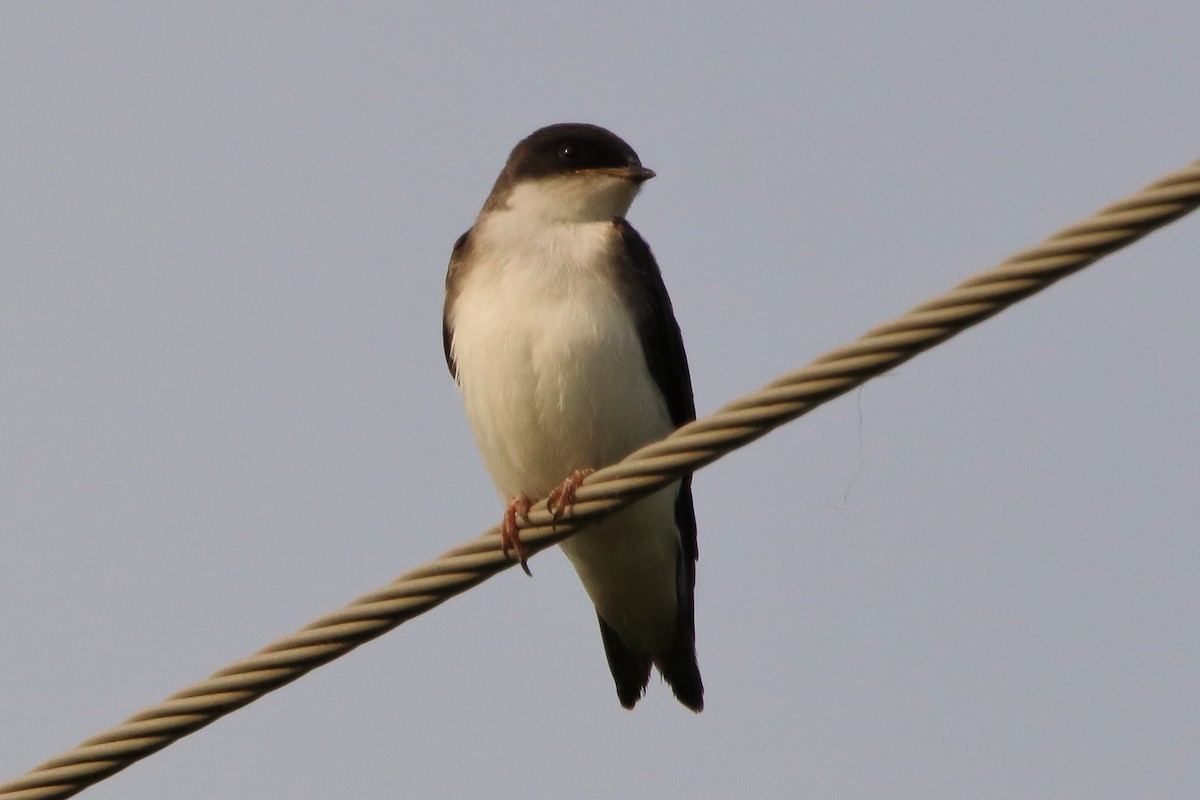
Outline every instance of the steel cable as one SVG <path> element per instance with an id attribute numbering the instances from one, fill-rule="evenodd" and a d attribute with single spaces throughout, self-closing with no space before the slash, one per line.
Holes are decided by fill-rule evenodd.
<path id="1" fill-rule="evenodd" d="M 577 503 L 556 523 L 541 503 L 521 527 L 521 538 L 531 555 L 569 536 L 588 523 L 754 440 L 1036 292 L 1194 210 L 1200 202 L 1200 162 L 1195 162 L 990 269 L 815 360 L 808 366 L 778 378 L 759 390 L 589 476 L 577 492 Z M 498 528 L 494 528 L 372 592 L 240 660 L 0 787 L 0 800 L 29 800 L 68 797 L 426 611 L 514 564 L 500 552 Z"/>

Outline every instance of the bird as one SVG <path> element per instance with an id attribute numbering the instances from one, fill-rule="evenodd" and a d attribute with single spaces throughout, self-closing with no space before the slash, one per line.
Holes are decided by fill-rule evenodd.
<path id="1" fill-rule="evenodd" d="M 448 368 L 461 391 L 470 427 L 492 481 L 505 503 L 500 546 L 512 551 L 528 574 L 516 520 L 529 512 L 533 498 L 545 497 L 556 517 L 569 507 L 586 476 L 695 419 L 692 385 L 681 332 L 652 249 L 624 217 L 643 184 L 656 175 L 624 140 L 603 127 L 584 123 L 559 123 L 538 129 L 515 145 L 472 226 L 455 242 L 446 276 L 442 339 Z M 697 557 L 697 530 L 689 474 L 560 543 L 596 609 L 603 646 L 621 706 L 631 710 L 644 695 L 654 666 L 684 707 L 701 712 L 704 692 L 695 650 L 694 599 Z"/>

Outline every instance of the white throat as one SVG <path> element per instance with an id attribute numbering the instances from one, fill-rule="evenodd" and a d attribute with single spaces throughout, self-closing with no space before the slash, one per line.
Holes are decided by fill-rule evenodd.
<path id="1" fill-rule="evenodd" d="M 540 222 L 597 222 L 625 216 L 639 190 L 639 185 L 627 179 L 597 172 L 577 173 L 521 182 L 512 187 L 503 207 L 489 213 L 513 213 Z"/>

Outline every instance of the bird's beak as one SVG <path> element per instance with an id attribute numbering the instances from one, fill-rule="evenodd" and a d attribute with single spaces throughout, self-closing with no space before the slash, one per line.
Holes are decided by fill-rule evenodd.
<path id="1" fill-rule="evenodd" d="M 655 177 L 656 173 L 652 170 L 641 166 L 629 166 L 625 167 L 603 168 L 596 171 L 615 177 L 630 181 L 636 184 L 641 184 Z"/>

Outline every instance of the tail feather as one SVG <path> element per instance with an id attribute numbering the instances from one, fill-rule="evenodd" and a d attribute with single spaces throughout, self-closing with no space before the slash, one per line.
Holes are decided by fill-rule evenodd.
<path id="1" fill-rule="evenodd" d="M 695 648 L 694 597 L 697 554 L 694 514 L 689 476 L 681 481 L 675 509 L 681 545 L 676 562 L 676 621 L 674 637 L 670 645 L 662 652 L 646 654 L 631 649 L 605 620 L 598 616 L 605 651 L 620 702 L 627 709 L 632 709 L 645 693 L 652 665 L 656 667 L 677 698 L 684 706 L 697 713 L 703 710 L 703 685 L 698 666 Z"/>
<path id="2" fill-rule="evenodd" d="M 626 645 L 615 631 L 598 615 L 598 619 L 606 655 L 621 706 L 631 710 L 646 692 L 652 664 L 656 667 L 679 701 L 693 712 L 700 712 L 703 708 L 703 686 L 697 662 L 691 628 L 680 624 L 674 641 L 667 650 L 653 657 L 637 653 Z"/>
<path id="3" fill-rule="evenodd" d="M 690 553 L 686 547 L 679 553 L 676 566 L 677 608 L 677 621 L 674 639 L 667 650 L 654 656 L 654 663 L 680 703 L 697 713 L 703 710 L 703 686 L 698 666 L 695 647 L 694 596 L 696 555 L 694 540 Z M 689 521 L 694 532 L 694 520 L 689 484 L 684 482 L 677 508 L 677 519 Z"/>
<path id="4" fill-rule="evenodd" d="M 688 708 L 697 713 L 703 710 L 703 686 L 698 667 L 693 639 L 689 632 L 683 631 L 682 626 L 669 649 L 654 658 L 654 664 L 679 701 Z"/>
<path id="5" fill-rule="evenodd" d="M 651 659 L 635 652 L 626 646 L 617 633 L 607 624 L 603 618 L 597 615 L 606 656 L 614 679 L 619 700 L 622 706 L 627 709 L 632 709 L 644 694 L 649 680 L 651 665 Z"/>

